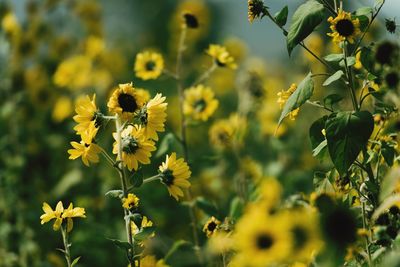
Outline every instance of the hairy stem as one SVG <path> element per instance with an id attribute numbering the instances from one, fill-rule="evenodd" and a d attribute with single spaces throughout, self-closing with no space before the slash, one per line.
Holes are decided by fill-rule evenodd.
<path id="1" fill-rule="evenodd" d="M 71 267 L 71 261 L 70 250 L 70 246 L 68 242 L 68 234 L 67 229 L 63 226 L 61 224 L 61 232 L 63 240 L 64 248 L 64 252 L 65 258 L 67 262 L 67 266 L 70 267 Z"/>

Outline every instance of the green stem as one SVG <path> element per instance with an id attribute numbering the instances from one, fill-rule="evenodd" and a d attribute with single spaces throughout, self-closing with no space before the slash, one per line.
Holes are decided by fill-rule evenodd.
<path id="1" fill-rule="evenodd" d="M 191 86 L 191 87 L 195 86 L 199 84 L 208 78 L 217 68 L 217 64 L 213 63 L 212 66 L 203 73 Z"/>
<path id="2" fill-rule="evenodd" d="M 359 107 L 357 103 L 357 100 L 355 92 L 354 87 L 352 76 L 350 69 L 351 67 L 349 69 L 347 58 L 347 43 L 348 42 L 344 41 L 343 46 L 343 53 L 344 57 L 345 69 L 347 80 L 347 84 L 349 88 L 354 110 L 357 111 L 359 110 Z"/>
<path id="3" fill-rule="evenodd" d="M 68 235 L 67 231 L 63 225 L 61 225 L 61 231 L 63 240 L 64 248 L 64 252 L 65 258 L 67 262 L 67 266 L 70 267 L 71 267 L 71 262 L 70 249 L 70 245 L 68 243 Z"/>
<path id="4" fill-rule="evenodd" d="M 151 177 L 147 178 L 143 180 L 143 184 L 149 183 L 153 181 L 160 180 L 161 178 L 162 177 L 158 174 L 156 175 L 155 175 Z"/>
<path id="5" fill-rule="evenodd" d="M 119 161 L 118 164 L 118 171 L 120 175 L 121 184 L 123 192 L 124 197 L 126 197 L 128 193 L 128 190 L 126 178 L 125 167 L 123 166 L 122 157 L 122 140 L 121 133 L 123 129 L 119 116 L 116 117 L 115 123 L 117 136 L 118 152 L 117 151 L 118 156 L 117 160 Z M 124 216 L 126 232 L 128 241 L 131 246 L 131 250 L 129 252 L 130 254 L 128 258 L 131 265 L 131 266 L 135 266 L 134 255 L 134 244 L 131 229 L 130 219 L 128 215 L 129 215 L 129 211 L 126 209 L 124 209 Z"/>

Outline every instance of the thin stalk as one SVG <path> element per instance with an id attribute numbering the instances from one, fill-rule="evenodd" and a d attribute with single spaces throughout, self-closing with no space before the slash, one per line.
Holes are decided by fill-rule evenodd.
<path id="1" fill-rule="evenodd" d="M 217 64 L 215 63 L 213 63 L 212 66 L 205 71 L 190 87 L 195 86 L 199 84 L 208 78 L 217 68 Z"/>
<path id="2" fill-rule="evenodd" d="M 117 160 L 119 160 L 118 165 L 118 171 L 120 175 L 121 184 L 123 192 L 124 197 L 126 197 L 128 193 L 128 190 L 126 178 L 125 167 L 123 166 L 122 157 L 122 140 L 121 133 L 123 129 L 123 126 L 121 126 L 121 122 L 119 117 L 117 116 L 115 123 L 116 128 L 118 149 L 117 153 L 118 157 Z M 128 241 L 131 246 L 130 254 L 128 258 L 131 265 L 131 266 L 135 266 L 134 255 L 134 245 L 133 240 L 129 215 L 129 211 L 126 209 L 124 209 L 124 216 L 126 232 Z"/>
<path id="3" fill-rule="evenodd" d="M 71 267 L 71 261 L 70 250 L 70 246 L 68 242 L 68 235 L 67 231 L 64 226 L 61 225 L 61 231 L 63 240 L 64 248 L 64 252 L 65 258 L 67 262 L 67 266 L 70 267 Z"/>
<path id="4" fill-rule="evenodd" d="M 102 154 L 110 164 L 113 167 L 115 167 L 116 162 L 111 158 L 111 157 L 103 148 L 99 146 L 102 153 Z"/>
<path id="5" fill-rule="evenodd" d="M 181 31 L 178 46 L 176 66 L 176 70 L 175 74 L 176 76 L 177 86 L 179 98 L 179 102 L 181 122 L 181 143 L 183 150 L 185 160 L 189 163 L 189 156 L 187 143 L 186 126 L 186 122 L 185 117 L 183 112 L 184 98 L 184 91 L 182 83 L 181 69 L 183 52 L 185 48 L 186 31 L 188 30 L 184 26 Z M 200 263 L 203 264 L 203 260 L 201 255 L 199 251 L 199 240 L 197 230 L 197 221 L 195 213 L 194 207 L 191 203 L 189 206 L 189 214 L 191 221 L 192 229 L 193 241 L 195 245 L 196 254 Z M 193 197 L 191 192 L 189 188 L 185 190 L 189 201 L 193 203 Z"/>
<path id="6" fill-rule="evenodd" d="M 345 66 L 345 70 L 346 74 L 348 87 L 349 87 L 352 101 L 354 110 L 357 111 L 359 110 L 358 103 L 357 105 L 357 100 L 354 88 L 354 86 L 351 73 L 349 69 L 347 58 L 347 44 L 348 43 L 344 42 L 343 50 Z"/>
<path id="7" fill-rule="evenodd" d="M 159 174 L 155 175 L 151 177 L 147 178 L 143 180 L 143 184 L 149 183 L 153 181 L 160 180 L 160 178 L 161 178 Z"/>
<path id="8" fill-rule="evenodd" d="M 334 110 L 327 107 L 311 101 L 307 100 L 306 103 L 310 105 L 324 109 L 330 112 L 334 112 Z"/>
<path id="9" fill-rule="evenodd" d="M 372 266 L 372 261 L 371 252 L 369 248 L 369 239 L 367 235 L 365 238 L 366 245 L 366 249 L 368 256 L 368 265 L 371 266 Z M 365 208 L 365 204 L 366 203 L 362 202 L 362 212 L 363 228 L 366 229 L 367 229 L 366 217 Z"/>

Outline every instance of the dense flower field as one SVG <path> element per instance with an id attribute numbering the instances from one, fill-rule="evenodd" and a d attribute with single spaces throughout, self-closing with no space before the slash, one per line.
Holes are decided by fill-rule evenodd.
<path id="1" fill-rule="evenodd" d="M 0 1 L 0 267 L 94 266 L 177 267 L 213 266 L 232 267 L 376 266 L 395 267 L 400 264 L 400 151 L 398 146 L 400 123 L 397 107 L 400 103 L 400 60 L 399 25 L 396 19 L 381 14 L 390 0 L 353 1 L 331 0 L 302 0 L 295 4 L 285 1 L 242 0 L 242 7 L 248 15 L 237 19 L 243 24 L 260 24 L 279 32 L 279 36 L 270 36 L 286 52 L 279 62 L 269 62 L 252 54 L 245 40 L 227 36 L 219 29 L 229 8 L 218 10 L 212 1 L 189 0 L 179 1 L 141 1 L 126 3 L 127 13 L 133 7 L 155 19 L 143 21 L 130 17 L 122 20 L 142 29 L 142 34 L 131 36 L 117 34 L 130 28 L 120 26 L 103 13 L 115 5 L 112 1 L 80 0 Z"/>

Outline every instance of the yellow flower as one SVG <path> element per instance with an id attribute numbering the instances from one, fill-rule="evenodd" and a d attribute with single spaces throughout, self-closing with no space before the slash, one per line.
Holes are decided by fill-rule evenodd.
<path id="1" fill-rule="evenodd" d="M 338 44 L 346 40 L 350 43 L 354 43 L 354 40 L 357 35 L 361 33 L 360 28 L 360 23 L 358 18 L 352 19 L 350 12 L 346 12 L 341 9 L 338 14 L 335 18 L 329 17 L 328 21 L 331 25 L 330 28 L 332 31 L 332 33 L 328 33 L 327 35 L 333 38 L 333 42 Z"/>
<path id="2" fill-rule="evenodd" d="M 264 15 L 263 10 L 264 12 L 264 5 L 262 1 L 260 0 L 248 0 L 248 20 L 251 24 L 256 18 L 262 18 Z"/>
<path id="3" fill-rule="evenodd" d="M 144 96 L 142 91 L 138 91 L 134 88 L 132 83 L 127 83 L 125 84 L 119 84 L 119 88 L 115 89 L 109 100 L 107 104 L 110 112 L 120 115 L 124 119 L 130 119 L 136 111 L 143 107 L 145 101 Z"/>
<path id="4" fill-rule="evenodd" d="M 130 125 L 121 132 L 122 160 L 125 166 L 131 171 L 132 169 L 137 170 L 140 163 L 145 164 L 149 164 L 150 162 L 151 152 L 155 150 L 156 148 L 153 141 L 146 138 L 144 133 L 144 129 L 140 126 L 134 126 Z M 113 147 L 113 153 L 118 155 L 118 141 L 116 141 Z M 113 133 L 114 139 L 118 140 L 117 133 Z"/>
<path id="5" fill-rule="evenodd" d="M 104 40 L 100 37 L 92 35 L 87 38 L 85 44 L 85 51 L 88 56 L 92 58 L 94 58 L 100 55 L 105 49 L 105 47 Z"/>
<path id="6" fill-rule="evenodd" d="M 67 59 L 60 63 L 53 77 L 53 80 L 56 85 L 60 87 L 67 87 L 74 90 L 82 89 L 91 85 L 91 81 L 92 64 L 91 59 L 87 56 L 81 55 L 77 55 Z"/>
<path id="7" fill-rule="evenodd" d="M 145 216 L 144 215 L 141 222 L 141 226 L 139 227 L 133 222 L 131 222 L 131 229 L 132 235 L 137 235 L 135 234 L 139 233 L 140 229 L 153 226 L 153 222 L 150 220 Z M 150 236 L 154 236 L 154 232 L 153 234 Z"/>
<path id="8" fill-rule="evenodd" d="M 86 218 L 85 211 L 85 209 L 80 207 L 76 207 L 74 208 L 72 203 L 71 202 L 67 209 L 65 209 L 62 215 L 63 220 L 64 219 L 67 219 L 67 232 L 68 232 L 72 231 L 73 227 L 73 222 L 72 218 L 76 218 L 78 217 L 82 218 Z"/>
<path id="9" fill-rule="evenodd" d="M 280 202 L 282 194 L 282 188 L 279 182 L 274 178 L 266 178 L 261 184 L 259 188 L 259 200 L 262 206 L 266 208 L 269 211 L 277 206 Z"/>
<path id="10" fill-rule="evenodd" d="M 42 208 L 45 213 L 40 217 L 42 226 L 45 222 L 46 223 L 53 219 L 56 219 L 53 225 L 54 232 L 55 231 L 57 231 L 60 227 L 62 223 L 63 217 L 62 219 L 62 214 L 64 210 L 63 205 L 61 201 L 59 201 L 56 206 L 56 208 L 54 211 L 45 201 Z"/>
<path id="11" fill-rule="evenodd" d="M 222 254 L 226 253 L 233 249 L 234 244 L 232 239 L 231 232 L 222 231 L 218 231 L 208 239 L 207 248 L 207 249 L 210 253 L 215 255 Z"/>
<path id="12" fill-rule="evenodd" d="M 189 167 L 183 158 L 177 159 L 176 153 L 172 153 L 170 156 L 166 155 L 166 161 L 162 163 L 162 164 L 159 168 L 160 175 L 162 179 L 162 182 L 166 185 L 170 195 L 174 197 L 177 200 L 184 195 L 181 188 L 189 188 L 190 184 L 188 180 L 190 178 L 191 174 Z"/>
<path id="13" fill-rule="evenodd" d="M 289 229 L 290 216 L 288 217 L 284 214 L 277 214 L 272 217 L 266 215 L 261 211 L 252 210 L 254 211 L 246 214 L 238 221 L 236 228 L 236 232 L 234 236 L 235 243 L 238 251 L 248 262 L 249 266 L 268 266 L 274 263 L 278 264 L 279 263 L 286 260 L 290 254 L 292 245 L 292 241 Z"/>
<path id="14" fill-rule="evenodd" d="M 10 13 L 5 14 L 3 18 L 2 19 L 1 24 L 4 31 L 5 32 L 9 34 L 17 34 L 19 33 L 21 29 L 18 21 L 17 18 L 14 13 L 8 12 Z"/>
<path id="15" fill-rule="evenodd" d="M 122 203 L 123 208 L 127 209 L 129 210 L 138 208 L 139 204 L 139 199 L 135 194 L 129 193 L 127 197 L 122 199 L 123 205 Z"/>
<path id="16" fill-rule="evenodd" d="M 293 237 L 292 259 L 299 261 L 303 261 L 308 262 L 312 259 L 313 255 L 317 254 L 321 248 L 323 243 L 322 244 L 321 235 L 319 229 L 319 220 L 317 216 L 316 211 L 309 209 L 302 208 L 304 209 L 299 209 L 290 211 L 288 215 L 290 219 L 290 231 Z"/>
<path id="17" fill-rule="evenodd" d="M 136 74 L 136 76 L 144 80 L 155 79 L 159 77 L 161 75 L 164 68 L 164 61 L 162 55 L 158 53 L 146 51 L 141 53 L 137 54 L 135 62 L 134 70 Z"/>
<path id="18" fill-rule="evenodd" d="M 282 109 L 289 98 L 295 91 L 297 89 L 297 85 L 293 83 L 288 90 L 284 91 L 283 90 L 277 94 L 278 98 L 277 102 L 280 106 L 280 109 Z M 299 112 L 300 108 L 297 108 L 289 113 L 289 117 L 291 120 L 295 120 Z"/>
<path id="19" fill-rule="evenodd" d="M 215 63 L 216 64 L 220 67 L 227 67 L 232 69 L 236 69 L 238 67 L 237 66 L 234 59 L 229 53 L 226 48 L 220 45 L 212 44 L 211 43 L 209 47 L 206 51 L 207 54 L 212 57 Z"/>
<path id="20" fill-rule="evenodd" d="M 213 91 L 208 87 L 202 85 L 198 85 L 190 88 L 185 91 L 185 98 L 183 107 L 183 111 L 186 116 L 190 116 L 195 120 L 207 121 L 210 116 L 213 115 L 219 104 L 218 100 L 216 99 Z"/>
<path id="21" fill-rule="evenodd" d="M 52 114 L 52 117 L 55 122 L 61 122 L 65 120 L 65 119 L 69 117 L 72 111 L 72 104 L 70 98 L 65 96 L 62 96 L 58 98 L 54 106 Z"/>
<path id="22" fill-rule="evenodd" d="M 83 141 L 79 142 L 81 143 L 75 142 L 71 142 L 70 144 L 72 145 L 73 149 L 69 149 L 68 152 L 70 154 L 69 159 L 75 160 L 79 157 L 82 157 L 82 160 L 85 165 L 89 167 L 90 163 L 95 163 L 99 162 L 99 157 L 98 155 L 101 151 L 101 149 L 97 144 L 93 143 L 86 143 Z"/>
<path id="23" fill-rule="evenodd" d="M 221 223 L 220 221 L 213 216 L 212 216 L 205 224 L 203 227 L 203 232 L 206 233 L 207 237 L 209 238 L 212 236 L 217 232 L 218 228 Z"/>
<path id="24" fill-rule="evenodd" d="M 148 139 L 158 140 L 157 132 L 164 132 L 165 130 L 164 124 L 166 120 L 166 115 L 167 117 L 166 111 L 168 103 L 165 103 L 166 96 L 164 98 L 161 94 L 157 94 L 153 99 L 152 98 L 138 114 L 139 119 L 139 123 L 144 127 L 144 132 Z"/>
<path id="25" fill-rule="evenodd" d="M 74 121 L 78 123 L 74 128 L 78 135 L 81 135 L 82 140 L 86 143 L 90 143 L 94 136 L 90 136 L 90 131 L 87 131 L 93 123 L 96 130 L 96 134 L 101 122 L 101 114 L 99 113 L 95 103 L 96 95 L 94 94 L 91 100 L 87 94 L 85 97 L 78 99 L 75 110 L 75 112 L 78 114 L 73 117 Z"/>
<path id="26" fill-rule="evenodd" d="M 155 256 L 151 255 L 148 255 L 140 259 L 140 266 L 143 267 L 170 267 L 163 261 L 165 260 L 157 260 Z M 134 265 L 139 266 L 137 263 Z"/>
<path id="27" fill-rule="evenodd" d="M 210 128 L 209 131 L 209 135 L 210 141 L 212 145 L 219 149 L 227 148 L 231 146 L 235 130 L 233 126 L 230 124 L 228 120 L 219 120 L 213 124 Z"/>

